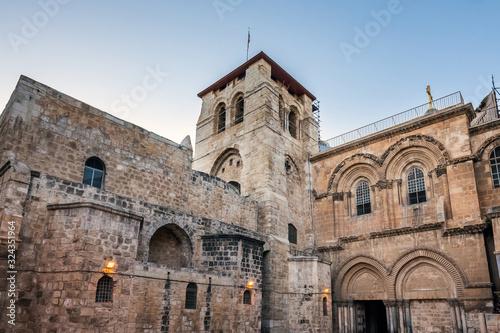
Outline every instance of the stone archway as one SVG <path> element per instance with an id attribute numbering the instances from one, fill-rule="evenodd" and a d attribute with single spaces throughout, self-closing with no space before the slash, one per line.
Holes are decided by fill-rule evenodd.
<path id="1" fill-rule="evenodd" d="M 174 267 L 189 267 L 192 257 L 192 249 L 189 237 L 181 228 L 174 224 L 167 224 L 157 229 L 150 239 L 149 245 L 148 262 L 156 263 Z"/>

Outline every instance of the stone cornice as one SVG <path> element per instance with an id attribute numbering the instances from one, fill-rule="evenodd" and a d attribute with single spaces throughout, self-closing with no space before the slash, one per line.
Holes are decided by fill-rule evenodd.
<path id="1" fill-rule="evenodd" d="M 472 234 L 481 233 L 486 229 L 487 225 L 487 224 L 483 223 L 482 224 L 478 224 L 461 227 L 454 228 L 450 228 L 443 230 L 442 236 L 451 236 L 465 234 Z"/>
<path id="2" fill-rule="evenodd" d="M 378 232 L 373 232 L 369 234 L 369 239 L 381 238 L 409 234 L 419 232 L 423 232 L 433 230 L 437 230 L 442 228 L 444 223 L 442 222 L 436 222 L 438 223 L 423 224 L 423 225 L 408 227 L 390 229 Z"/>
<path id="3" fill-rule="evenodd" d="M 492 219 L 500 217 L 500 206 L 496 206 L 494 207 L 490 207 L 485 215 L 487 217 L 490 219 Z"/>
<path id="4" fill-rule="evenodd" d="M 385 230 L 362 235 L 357 235 L 338 238 L 338 243 L 333 245 L 317 247 L 316 252 L 323 252 L 344 250 L 343 244 L 362 241 L 364 240 L 390 237 L 408 234 L 430 231 L 437 230 L 442 230 L 442 237 L 464 234 L 471 234 L 482 233 L 488 225 L 484 223 L 456 228 L 444 229 L 444 222 L 437 222 L 417 226 L 398 228 Z"/>
<path id="5" fill-rule="evenodd" d="M 388 129 L 379 131 L 372 134 L 344 144 L 326 150 L 315 155 L 310 158 L 311 162 L 318 161 L 339 153 L 357 148 L 363 147 L 381 140 L 401 134 L 407 133 L 451 118 L 464 114 L 468 116 L 467 113 L 473 112 L 472 106 L 469 102 L 468 104 L 451 107 L 427 116 L 421 116 L 399 125 L 394 126 Z"/>
<path id="6" fill-rule="evenodd" d="M 47 205 L 47 210 L 51 211 L 62 210 L 66 210 L 84 208 L 88 208 L 98 210 L 116 215 L 122 216 L 128 218 L 139 221 L 143 221 L 143 217 L 132 213 L 120 210 L 110 207 L 103 205 L 90 202 L 72 202 L 74 203 L 51 204 Z"/>
<path id="7" fill-rule="evenodd" d="M 203 235 L 202 234 L 201 239 L 220 239 L 222 238 L 227 239 L 231 239 L 242 240 L 248 242 L 256 243 L 261 246 L 265 244 L 265 241 L 257 239 L 242 235 L 238 234 L 212 234 L 210 235 Z"/>

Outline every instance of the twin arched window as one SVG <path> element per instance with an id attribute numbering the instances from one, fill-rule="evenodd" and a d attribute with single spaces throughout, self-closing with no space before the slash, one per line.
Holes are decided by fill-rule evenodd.
<path id="1" fill-rule="evenodd" d="M 409 204 L 416 204 L 426 202 L 426 193 L 424 173 L 419 167 L 412 167 L 407 176 Z M 356 188 L 356 207 L 358 216 L 371 213 L 371 207 L 370 188 L 367 182 L 361 181 Z M 497 181 L 498 186 L 500 187 L 500 148 L 499 146 L 498 157 L 498 168 L 495 168 L 496 176 L 493 176 Z M 492 176 L 493 174 L 493 166 L 492 168 Z"/>
<path id="2" fill-rule="evenodd" d="M 97 188 L 102 189 L 104 181 L 105 165 L 102 160 L 96 157 L 92 157 L 86 160 L 83 179 L 83 183 Z"/>
<path id="3" fill-rule="evenodd" d="M 225 103 L 220 103 L 217 107 L 216 111 L 217 127 L 217 133 L 223 132 L 226 128 L 226 124 L 227 112 Z M 244 100 L 243 96 L 238 96 L 234 104 L 234 124 L 242 123 L 244 119 Z"/>
<path id="4" fill-rule="evenodd" d="M 362 215 L 371 213 L 371 208 L 370 189 L 368 183 L 364 181 L 363 181 L 361 182 L 360 182 L 356 189 L 356 201 L 357 215 Z"/>
<path id="5" fill-rule="evenodd" d="M 497 147 L 491 152 L 490 157 L 490 164 L 492 181 L 494 188 L 500 187 L 500 146 L 498 147 Z"/>
<path id="6" fill-rule="evenodd" d="M 422 170 L 416 167 L 411 168 L 407 178 L 408 184 L 409 204 L 414 204 L 421 203 L 426 201 L 426 194 L 424 174 Z"/>

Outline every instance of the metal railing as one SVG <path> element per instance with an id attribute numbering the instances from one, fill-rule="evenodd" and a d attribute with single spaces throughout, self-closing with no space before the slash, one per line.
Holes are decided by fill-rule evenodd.
<path id="1" fill-rule="evenodd" d="M 335 137 L 327 140 L 320 141 L 320 148 L 323 150 L 343 144 L 360 138 L 405 122 L 414 119 L 423 115 L 429 110 L 429 102 L 421 105 L 375 122 Z M 460 92 L 456 92 L 432 101 L 433 107 L 439 111 L 445 108 L 465 103 Z"/>

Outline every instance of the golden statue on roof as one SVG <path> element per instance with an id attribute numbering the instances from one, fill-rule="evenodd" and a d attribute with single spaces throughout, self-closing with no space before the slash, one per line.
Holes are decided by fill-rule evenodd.
<path id="1" fill-rule="evenodd" d="M 433 96 L 432 98 L 430 86 L 429 84 L 426 89 L 426 91 L 429 97 L 429 106 L 428 110 L 434 109 L 433 105 L 432 104 Z"/>

